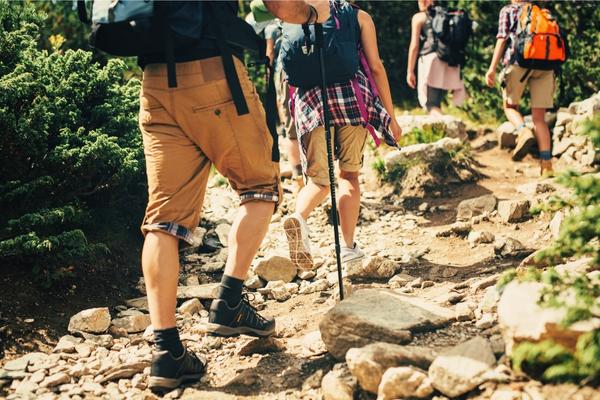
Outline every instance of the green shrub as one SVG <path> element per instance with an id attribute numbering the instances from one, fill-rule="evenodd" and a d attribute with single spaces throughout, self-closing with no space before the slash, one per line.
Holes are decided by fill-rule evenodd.
<path id="1" fill-rule="evenodd" d="M 403 133 L 399 140 L 399 144 L 401 147 L 420 143 L 430 143 L 435 142 L 445 137 L 445 132 L 443 126 L 433 125 L 428 125 L 420 129 L 415 127 L 411 131 L 407 133 Z"/>
<path id="2" fill-rule="evenodd" d="M 146 198 L 143 153 L 137 120 L 139 81 L 122 79 L 126 65 L 118 60 L 111 60 L 104 66 L 93 63 L 91 53 L 80 50 L 50 53 L 37 49 L 41 19 L 30 4 L 0 0 L 0 83 L 0 206 L 3 211 L 0 217 L 0 259 L 4 265 L 20 265 L 33 268 L 37 278 L 48 284 L 72 272 L 77 265 L 90 262 L 114 249 L 112 245 L 136 231 Z"/>

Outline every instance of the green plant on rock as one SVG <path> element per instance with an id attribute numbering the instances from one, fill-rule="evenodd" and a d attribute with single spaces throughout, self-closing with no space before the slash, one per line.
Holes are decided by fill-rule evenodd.
<path id="1" fill-rule="evenodd" d="M 126 66 L 119 60 L 109 60 L 105 67 L 92 62 L 92 53 L 81 51 L 50 52 L 37 49 L 38 27 L 42 21 L 30 3 L 0 1 L 0 84 L 0 206 L 3 211 L 0 215 L 0 259 L 4 265 L 19 266 L 32 269 L 36 278 L 47 285 L 73 272 L 77 265 L 94 262 L 111 252 L 122 239 L 138 236 L 137 229 L 146 196 L 142 145 L 137 122 L 139 80 L 125 81 L 123 77 Z"/>
<path id="2" fill-rule="evenodd" d="M 420 129 L 415 127 L 411 131 L 407 133 L 403 133 L 399 140 L 399 145 L 403 147 L 403 146 L 407 146 L 420 143 L 432 143 L 437 141 L 445 137 L 445 133 L 444 126 L 440 124 L 434 124 L 432 125 L 427 125 Z"/>

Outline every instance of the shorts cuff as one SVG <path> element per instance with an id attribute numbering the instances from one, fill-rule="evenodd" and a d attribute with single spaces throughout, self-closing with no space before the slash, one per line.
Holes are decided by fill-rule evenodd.
<path id="1" fill-rule="evenodd" d="M 339 169 L 343 171 L 350 172 L 357 172 L 361 170 L 362 165 L 360 164 L 340 163 L 339 164 Z"/>
<path id="2" fill-rule="evenodd" d="M 251 201 L 259 201 L 272 202 L 278 204 L 280 200 L 278 193 L 272 192 L 245 192 L 240 195 L 241 204 Z"/>
<path id="3" fill-rule="evenodd" d="M 201 243 L 196 243 L 193 236 L 192 231 L 185 227 L 176 223 L 172 222 L 162 222 L 158 223 L 154 223 L 143 225 L 142 228 L 144 235 L 148 232 L 153 231 L 160 231 L 176 237 L 188 243 L 188 244 L 196 246 L 201 245 Z"/>

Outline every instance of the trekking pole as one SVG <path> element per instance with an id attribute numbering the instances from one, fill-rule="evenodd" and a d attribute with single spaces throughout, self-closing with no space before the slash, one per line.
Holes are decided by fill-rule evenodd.
<path id="1" fill-rule="evenodd" d="M 331 211 L 331 216 L 333 224 L 335 244 L 335 251 L 337 267 L 339 288 L 340 300 L 344 300 L 344 291 L 342 277 L 342 271 L 340 255 L 340 243 L 338 223 L 338 217 L 336 199 L 332 141 L 329 111 L 327 96 L 327 84 L 324 57 L 324 44 L 323 29 L 322 25 L 317 23 L 315 26 L 315 37 L 319 55 L 319 60 L 321 75 L 321 88 L 323 108 L 323 120 L 326 139 L 328 163 L 329 178 L 331 202 L 332 206 Z"/>

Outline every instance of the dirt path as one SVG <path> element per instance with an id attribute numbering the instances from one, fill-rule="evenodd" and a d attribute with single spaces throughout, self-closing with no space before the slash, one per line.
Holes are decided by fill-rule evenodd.
<path id="1" fill-rule="evenodd" d="M 446 230 L 455 222 L 457 205 L 460 201 L 491 193 L 499 199 L 524 199 L 528 196 L 515 190 L 519 185 L 540 180 L 535 175 L 537 163 L 532 159 L 514 164 L 507 153 L 487 144 L 493 137 L 478 137 L 473 143 L 473 154 L 483 176 L 477 183 L 447 185 L 438 197 L 428 197 L 410 207 L 394 203 L 372 178 L 369 159 L 365 163 L 365 193 L 357 237 L 367 254 L 394 257 L 400 261 L 402 274 L 420 280 L 420 285 L 410 283 L 402 290 L 408 295 L 429 300 L 454 312 L 451 296 L 461 293 L 455 289 L 461 284 L 481 281 L 519 264 L 524 255 L 547 244 L 550 239 L 547 218 L 533 218 L 518 224 L 506 224 L 484 219 L 476 225 L 476 230 L 492 232 L 496 237 L 509 237 L 520 241 L 528 251 L 522 252 L 516 257 L 496 257 L 493 243 L 472 247 L 463 236 L 437 237 L 436 233 Z M 307 294 L 296 294 L 286 301 L 259 299 L 256 303 L 263 311 L 276 317 L 278 326 L 274 341 L 260 342 L 245 337 L 230 339 L 208 337 L 203 333 L 202 325 L 206 320 L 207 312 L 191 316 L 178 316 L 184 338 L 191 348 L 206 354 L 209 361 L 208 372 L 198 384 L 179 389 L 166 396 L 171 398 L 208 399 L 321 399 L 321 379 L 337 363 L 326 350 L 320 338 L 318 325 L 322 317 L 336 302 L 337 287 L 333 286 L 324 291 Z M 120 338 L 115 337 L 110 350 L 95 350 L 84 358 L 77 350 L 58 357 L 48 369 L 48 374 L 73 371 L 73 364 L 99 365 L 98 370 L 86 371 L 77 383 L 63 382 L 52 390 L 41 387 L 45 381 L 24 385 L 32 379 L 27 373 L 4 383 L 6 392 L 17 399 L 16 390 L 26 398 L 56 398 L 55 391 L 72 398 L 154 398 L 145 388 L 143 367 L 133 376 L 124 376 L 99 385 L 98 375 L 109 366 L 124 362 L 133 352 L 147 364 L 152 349 L 140 332 Z M 183 267 L 182 284 L 204 284 L 218 281 L 220 273 L 203 271 L 205 263 L 222 263 L 225 250 L 207 252 L 218 247 L 216 236 L 211 229 L 220 224 L 230 222 L 235 202 L 234 196 L 227 188 L 213 187 L 207 200 L 208 207 L 203 224 L 210 230 L 200 255 L 188 256 Z M 478 335 L 485 337 L 502 348 L 498 327 L 478 328 L 473 319 L 454 323 L 439 330 L 417 334 L 412 343 L 437 349 L 457 344 Z M 322 265 L 317 271 L 317 278 L 330 279 L 335 267 L 332 257 L 332 230 L 324 207 L 319 207 L 309 219 L 316 258 Z M 287 247 L 280 221 L 281 215 L 289 210 L 292 197 L 286 185 L 286 198 L 279 214 L 275 218 L 258 256 L 287 255 Z M 370 287 L 388 287 L 387 279 L 372 279 L 354 282 L 353 290 Z M 562 385 L 557 389 L 538 389 L 554 399 L 560 393 L 571 393 Z M 483 390 L 468 397 L 487 399 L 492 391 Z M 479 297 L 462 299 L 477 303 Z M 363 398 L 376 398 L 362 393 Z"/>

